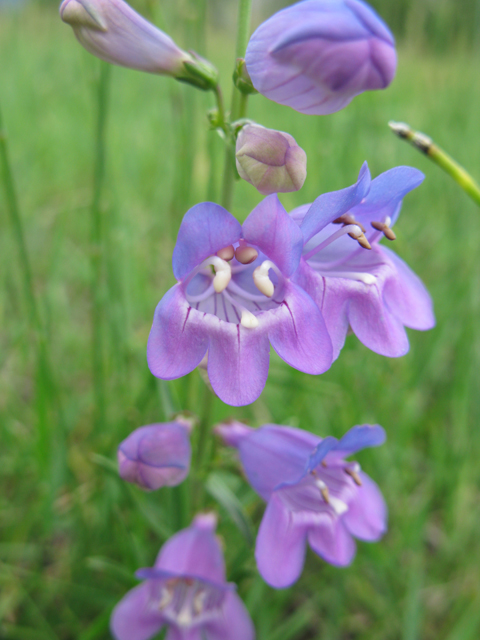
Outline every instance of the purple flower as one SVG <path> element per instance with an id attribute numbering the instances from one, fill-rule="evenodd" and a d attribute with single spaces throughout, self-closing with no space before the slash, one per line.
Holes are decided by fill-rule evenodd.
<path id="1" fill-rule="evenodd" d="M 78 40 L 90 53 L 110 63 L 148 72 L 176 76 L 180 76 L 185 73 L 184 63 L 192 61 L 192 56 L 179 48 L 170 37 L 141 16 L 122 0 L 64 0 L 59 9 L 62 20 L 71 25 Z"/>
<path id="2" fill-rule="evenodd" d="M 367 4 L 359 0 L 306 0 L 288 7 L 273 15 L 256 30 L 249 43 L 246 54 L 246 65 L 254 86 L 258 91 L 273 101 L 289 106 L 302 113 L 320 115 L 333 113 L 343 108 L 357 95 L 367 90 L 387 88 L 394 76 L 396 67 L 396 56 L 393 37 L 386 25 Z"/>
<path id="3" fill-rule="evenodd" d="M 360 468 L 357 462 L 348 462 L 343 459 L 365 447 L 378 446 L 385 441 L 384 429 L 377 425 L 354 426 L 340 441 L 332 437 L 322 439 L 304 430 L 268 424 L 259 429 L 250 429 L 239 423 L 220 425 L 216 430 L 228 445 L 236 447 L 249 482 L 258 494 L 268 503 L 258 534 L 255 553 L 258 569 L 265 581 L 275 588 L 288 587 L 298 579 L 303 567 L 307 541 L 314 552 L 332 565 L 345 566 L 351 563 L 355 554 L 355 543 L 352 536 L 367 541 L 377 541 L 386 531 L 387 509 L 378 487 Z"/>
<path id="4" fill-rule="evenodd" d="M 303 186 L 306 176 L 306 152 L 300 148 L 293 137 L 287 133 L 266 128 L 257 124 L 247 124 L 241 130 L 237 138 L 236 147 L 236 166 L 241 177 L 254 186 L 261 194 L 268 195 L 273 193 L 297 191 Z"/>
<path id="5" fill-rule="evenodd" d="M 404 196 L 421 183 L 424 177 L 418 169 L 402 166 L 384 172 L 372 181 L 366 163 L 361 170 L 356 184 L 340 191 L 323 194 L 311 205 L 300 207 L 291 213 L 302 229 L 305 241 L 301 264 L 294 279 L 317 303 L 324 317 L 334 348 L 334 358 L 338 357 L 349 328 L 370 349 L 382 355 L 396 357 L 404 355 L 410 349 L 405 327 L 426 331 L 435 325 L 431 299 L 422 282 L 396 254 L 378 243 L 384 234 L 388 239 L 394 239 L 395 235 L 391 228 L 397 220 Z"/>
<path id="6" fill-rule="evenodd" d="M 118 454 L 119 474 L 124 480 L 136 484 L 145 490 L 156 490 L 163 486 L 174 486 L 180 484 L 188 475 L 191 457 L 191 450 L 189 436 L 190 429 L 186 424 L 179 422 L 170 422 L 168 423 L 156 424 L 140 427 L 130 434 L 118 447 Z"/>
<path id="7" fill-rule="evenodd" d="M 182 221 L 173 255 L 173 270 L 178 283 L 166 293 L 156 309 L 147 349 L 148 364 L 153 374 L 159 378 L 172 379 L 185 375 L 198 366 L 208 351 L 208 375 L 214 391 L 225 403 L 237 406 L 251 403 L 260 395 L 268 375 L 270 343 L 281 358 L 297 369 L 312 374 L 322 373 L 330 367 L 332 359 L 331 342 L 322 317 L 316 304 L 301 288 L 290 280 L 299 263 L 303 245 L 302 231 L 283 208 L 275 194 L 264 199 L 251 213 L 242 226 L 228 211 L 214 203 L 201 203 L 189 210 Z"/>
<path id="8" fill-rule="evenodd" d="M 191 526 L 177 533 L 164 544 L 152 568 L 140 569 L 136 575 L 145 581 L 127 593 L 113 611 L 111 619 L 111 630 L 115 640 L 147 640 L 157 634 L 166 624 L 169 628 L 165 640 L 201 640 L 205 638 L 212 640 L 254 640 L 254 629 L 247 611 L 235 591 L 235 585 L 226 582 L 223 555 L 215 534 L 216 518 L 212 513 L 196 516 Z"/>

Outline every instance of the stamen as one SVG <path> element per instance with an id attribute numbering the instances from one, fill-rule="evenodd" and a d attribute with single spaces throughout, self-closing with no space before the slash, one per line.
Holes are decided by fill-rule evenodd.
<path id="1" fill-rule="evenodd" d="M 222 259 L 226 261 L 228 261 L 232 260 L 235 254 L 235 250 L 232 244 L 218 251 L 216 255 Z"/>
<path id="2" fill-rule="evenodd" d="M 231 279 L 231 275 L 232 275 L 230 266 L 228 262 L 217 256 L 213 256 L 213 257 L 209 259 L 215 270 L 215 275 L 213 279 L 213 285 L 216 293 L 220 293 L 225 290 Z"/>
<path id="3" fill-rule="evenodd" d="M 246 265 L 254 262 L 258 256 L 258 252 L 254 247 L 248 246 L 244 244 L 240 244 L 235 251 L 235 257 L 239 263 Z"/>
<path id="4" fill-rule="evenodd" d="M 186 294 L 187 301 L 191 304 L 198 303 L 196 302 L 201 302 L 207 298 L 214 293 L 214 284 L 212 281 L 212 284 L 201 294 L 196 295 L 192 295 Z"/>
<path id="5" fill-rule="evenodd" d="M 167 586 L 163 587 L 160 592 L 160 598 L 158 604 L 158 609 L 162 610 L 168 606 L 172 602 L 174 594 L 173 586 L 167 584 Z"/>
<path id="6" fill-rule="evenodd" d="M 346 467 L 345 466 L 344 471 L 350 476 L 351 476 L 357 486 L 362 486 L 362 482 L 357 472 L 357 470 Z"/>
<path id="7" fill-rule="evenodd" d="M 368 273 L 356 272 L 344 272 L 326 271 L 322 274 L 327 277 L 334 277 L 350 279 L 362 282 L 365 284 L 370 285 L 376 283 L 376 276 L 372 274 Z"/>
<path id="8" fill-rule="evenodd" d="M 241 322 L 242 326 L 248 329 L 253 329 L 259 326 L 259 322 L 255 315 L 246 309 L 241 309 Z"/>
<path id="9" fill-rule="evenodd" d="M 315 485 L 319 488 L 321 494 L 324 500 L 327 504 L 330 504 L 331 500 L 327 486 L 320 478 L 316 477 L 315 481 Z M 316 476 L 316 472 L 312 472 L 313 475 Z"/>
<path id="10" fill-rule="evenodd" d="M 253 280 L 255 285 L 258 290 L 266 296 L 270 298 L 274 295 L 274 284 L 270 279 L 268 274 L 269 270 L 273 266 L 270 260 L 266 260 L 259 266 L 254 270 L 253 275 Z"/>
<path id="11" fill-rule="evenodd" d="M 194 595 L 193 600 L 193 607 L 194 611 L 198 616 L 203 611 L 207 593 L 206 592 L 205 590 L 201 589 Z"/>
<path id="12" fill-rule="evenodd" d="M 337 515 L 341 515 L 347 511 L 348 511 L 348 507 L 346 503 L 339 499 L 334 497 L 330 496 L 329 501 L 330 507 L 331 505 Z"/>
<path id="13" fill-rule="evenodd" d="M 303 256 L 305 260 L 307 260 L 314 256 L 317 253 L 328 246 L 333 242 L 342 236 L 346 234 L 350 235 L 357 240 L 363 236 L 364 238 L 364 235 L 360 227 L 356 224 L 352 224 L 350 225 L 346 225 L 322 242 L 316 247 L 311 250 L 305 255 Z"/>
<path id="14" fill-rule="evenodd" d="M 265 298 L 264 295 L 257 295 L 248 293 L 247 291 L 243 289 L 233 280 L 231 280 L 227 288 L 231 292 L 243 297 L 243 298 L 253 302 L 265 302 Z"/>
<path id="15" fill-rule="evenodd" d="M 382 232 L 386 238 L 392 241 L 396 239 L 396 235 L 391 228 L 390 230 L 391 218 L 387 216 L 384 222 L 379 222 L 375 221 L 371 222 L 371 226 L 378 231 Z"/>
<path id="16" fill-rule="evenodd" d="M 355 224 L 360 227 L 363 233 L 367 232 L 366 231 L 366 230 L 362 223 L 356 221 L 354 216 L 350 214 L 347 213 L 333 220 L 333 224 L 341 224 L 346 225 Z"/>

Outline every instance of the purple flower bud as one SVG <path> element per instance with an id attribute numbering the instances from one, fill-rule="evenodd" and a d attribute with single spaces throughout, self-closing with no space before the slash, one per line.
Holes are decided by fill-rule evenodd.
<path id="1" fill-rule="evenodd" d="M 119 445 L 118 452 L 119 474 L 124 480 L 136 484 L 146 490 L 156 490 L 163 486 L 174 486 L 179 484 L 188 476 L 191 456 L 191 450 L 189 438 L 190 430 L 186 423 L 172 422 L 145 426 L 138 428 Z"/>
<path id="2" fill-rule="evenodd" d="M 110 63 L 148 72 L 176 76 L 184 73 L 184 62 L 192 62 L 192 57 L 178 47 L 170 37 L 143 18 L 122 0 L 64 0 L 60 6 L 59 12 L 63 21 L 71 25 L 78 40 L 90 53 Z"/>
<path id="3" fill-rule="evenodd" d="M 268 195 L 273 193 L 297 191 L 303 186 L 306 176 L 306 152 L 298 146 L 294 138 L 287 133 L 266 128 L 257 124 L 247 124 L 241 130 L 238 136 L 236 146 L 236 166 L 241 177 L 254 186 L 261 194 Z"/>
<path id="4" fill-rule="evenodd" d="M 289 106 L 302 113 L 320 115 L 333 113 L 343 108 L 357 95 L 367 90 L 385 89 L 394 77 L 396 66 L 396 55 L 393 36 L 386 25 L 370 7 L 360 0 L 305 0 L 276 13 L 259 27 L 250 40 L 246 54 L 247 68 L 254 86 L 258 91 L 273 101 Z"/>

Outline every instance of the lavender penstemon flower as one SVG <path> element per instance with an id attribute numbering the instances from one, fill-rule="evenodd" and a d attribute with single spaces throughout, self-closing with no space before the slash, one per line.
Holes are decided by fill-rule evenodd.
<path id="1" fill-rule="evenodd" d="M 156 309 L 147 349 L 148 364 L 153 374 L 166 380 L 185 375 L 197 367 L 208 352 L 208 376 L 215 392 L 225 403 L 238 406 L 251 403 L 260 395 L 268 376 L 270 343 L 282 359 L 295 368 L 311 374 L 320 374 L 330 367 L 332 359 L 331 342 L 319 309 L 310 297 L 290 279 L 298 266 L 303 246 L 303 238 L 300 228 L 285 211 L 275 194 L 264 199 L 251 213 L 242 226 L 227 210 L 213 203 L 202 203 L 189 210 L 182 221 L 173 255 L 173 270 L 178 283 L 166 293 Z"/>
<path id="2" fill-rule="evenodd" d="M 302 113 L 321 115 L 333 113 L 343 108 L 357 95 L 367 90 L 385 89 L 394 77 L 396 66 L 396 56 L 393 37 L 387 26 L 369 6 L 360 0 L 304 0 L 286 8 L 273 15 L 256 30 L 249 43 L 246 54 L 247 69 L 255 88 L 269 99 L 291 107 Z"/>
<path id="3" fill-rule="evenodd" d="M 119 445 L 118 452 L 119 475 L 126 481 L 136 484 L 146 490 L 156 490 L 163 486 L 174 486 L 180 484 L 187 476 L 190 468 L 191 450 L 189 437 L 190 429 L 186 423 L 180 422 L 170 422 L 144 426 L 137 429 L 133 432 Z"/>
<path id="4" fill-rule="evenodd" d="M 111 619 L 111 630 L 115 640 L 147 640 L 153 637 L 166 625 L 168 629 L 166 640 L 201 640 L 205 638 L 212 640 L 254 640 L 254 629 L 247 611 L 235 591 L 235 585 L 226 582 L 223 555 L 218 541 L 215 535 L 216 519 L 213 514 L 203 514 L 196 517 L 191 526 L 177 533 L 165 543 L 160 551 L 153 568 L 141 569 L 136 575 L 145 581 L 129 592 L 114 609 Z"/>
<path id="5" fill-rule="evenodd" d="M 376 541 L 386 532 L 387 509 L 379 488 L 360 468 L 357 462 L 349 462 L 343 459 L 364 448 L 383 444 L 386 432 L 378 425 L 364 425 L 352 427 L 340 441 L 333 437 L 321 438 L 303 430 L 267 424 L 259 429 L 252 429 L 240 423 L 221 424 L 216 430 L 225 443 L 238 449 L 241 462 L 250 483 L 255 490 L 268 504 L 258 533 L 255 555 L 259 571 L 267 583 L 276 588 L 288 587 L 298 579 L 303 567 L 307 541 L 314 552 L 330 563 L 339 566 L 349 565 L 355 554 L 355 543 L 352 536 L 365 541 Z"/>
<path id="6" fill-rule="evenodd" d="M 334 358 L 338 357 L 349 328 L 370 349 L 382 355 L 396 357 L 404 355 L 410 349 L 405 327 L 426 331 L 435 325 L 431 299 L 422 282 L 397 255 L 378 243 L 385 236 L 392 241 L 395 237 L 392 227 L 398 218 L 404 196 L 421 183 L 424 177 L 419 170 L 409 167 L 396 167 L 371 180 L 366 162 L 361 170 L 356 184 L 342 190 L 321 195 L 313 204 L 300 207 L 290 213 L 303 230 L 305 242 L 300 266 L 295 275 L 295 281 L 307 291 L 318 304 L 325 320 L 334 348 Z"/>

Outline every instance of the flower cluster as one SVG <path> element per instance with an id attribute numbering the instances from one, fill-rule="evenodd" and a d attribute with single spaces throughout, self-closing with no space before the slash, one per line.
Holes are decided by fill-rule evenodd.
<path id="1" fill-rule="evenodd" d="M 167 381 L 184 376 L 199 366 L 206 367 L 213 392 L 224 402 L 237 407 L 256 401 L 266 384 L 271 347 L 286 364 L 313 376 L 326 372 L 340 354 L 349 330 L 373 352 L 390 357 L 404 356 L 409 347 L 405 327 L 426 331 L 435 325 L 431 299 L 422 282 L 398 256 L 379 242 L 396 240 L 394 228 L 405 196 L 423 182 L 423 173 L 405 165 L 388 170 L 372 180 L 365 162 L 354 185 L 324 195 L 287 213 L 276 194 L 300 190 L 306 178 L 306 153 L 288 132 L 271 130 L 245 118 L 245 112 L 225 113 L 216 67 L 193 52 L 184 51 L 166 34 L 144 19 L 122 0 L 63 0 L 59 13 L 88 51 L 113 64 L 169 76 L 215 94 L 218 109 L 209 111 L 210 124 L 226 141 L 226 171 L 235 172 L 265 196 L 241 225 L 225 207 L 209 201 L 194 205 L 184 216 L 173 253 L 173 273 L 177 281 L 156 307 L 147 348 L 148 367 L 155 376 Z M 387 509 L 379 487 L 348 456 L 385 442 L 385 431 L 378 425 L 353 426 L 340 440 L 289 427 L 268 424 L 256 429 L 235 421 L 217 426 L 216 431 L 226 445 L 236 449 L 248 483 L 267 504 L 257 535 L 255 557 L 260 575 L 274 588 L 288 587 L 300 577 L 308 544 L 323 560 L 337 566 L 349 565 L 356 552 L 355 540 L 378 541 L 386 531 Z M 234 70 L 234 83 L 244 102 L 256 92 L 305 114 L 325 115 L 337 112 L 363 91 L 387 88 L 395 75 L 396 59 L 393 35 L 377 14 L 362 0 L 304 0 L 281 10 L 258 27 Z M 136 575 L 143 581 L 122 599 L 112 613 L 111 629 L 116 640 L 148 640 L 166 627 L 166 640 L 254 640 L 253 624 L 232 583 L 228 583 L 214 513 L 203 513 L 164 544 L 152 568 L 141 569 Z M 177 485 L 187 478 L 191 461 L 190 424 L 178 416 L 172 422 L 152 424 L 138 428 L 118 446 L 119 475 L 147 492 Z M 197 458 L 195 482 L 201 477 Z"/>
<path id="2" fill-rule="evenodd" d="M 320 374 L 328 369 L 341 350 L 349 327 L 367 347 L 378 353 L 393 357 L 404 355 L 409 347 L 404 326 L 426 331 L 435 324 L 430 296 L 419 279 L 398 256 L 378 243 L 382 237 L 394 238 L 393 226 L 398 217 L 403 197 L 424 179 L 420 171 L 409 167 L 398 167 L 382 174 L 372 181 L 365 162 L 355 184 L 343 190 L 320 195 L 312 204 L 298 208 L 288 215 L 275 194 L 268 196 L 251 213 L 242 226 L 223 208 L 213 203 L 196 204 L 183 218 L 173 256 L 173 270 L 178 282 L 161 300 L 156 310 L 147 350 L 148 364 L 153 374 L 166 380 L 189 374 L 208 355 L 208 373 L 213 389 L 223 402 L 236 406 L 251 403 L 261 394 L 268 374 L 270 345 L 289 365 L 309 374 Z"/>

